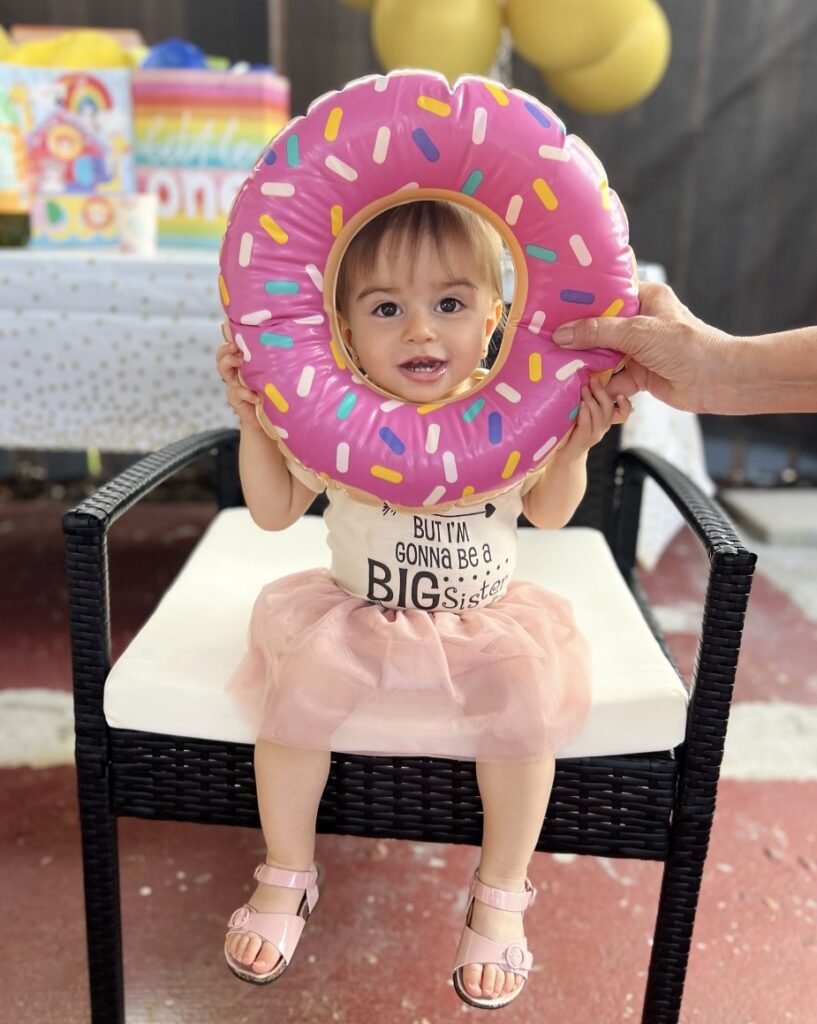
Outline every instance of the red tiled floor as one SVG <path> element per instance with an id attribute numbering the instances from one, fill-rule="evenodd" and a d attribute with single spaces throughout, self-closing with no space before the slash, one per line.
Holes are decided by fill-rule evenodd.
<path id="1" fill-rule="evenodd" d="M 244 1021 L 448 1022 L 476 1013 L 461 1006 L 446 981 L 463 914 L 464 885 L 477 857 L 475 849 L 330 837 L 319 838 L 319 857 L 328 874 L 322 900 L 290 973 L 272 988 L 256 989 L 233 980 L 220 961 L 225 918 L 245 896 L 252 867 L 263 852 L 255 831 L 125 820 L 120 828 L 128 1010 L 130 1024 Z M 813 1024 L 817 1002 L 817 850 L 814 814 L 817 783 L 722 783 L 681 1019 L 687 1024 Z M 78 1024 L 88 1019 L 79 845 L 73 769 L 0 771 L 0 901 L 4 910 L 0 947 L 5 985 L 0 1008 L 1 1024 Z M 597 1024 L 638 1020 L 660 875 L 660 865 L 586 858 L 564 863 L 539 854 L 532 864 L 531 877 L 543 890 L 529 917 L 529 938 L 537 960 L 529 992 L 502 1016 L 504 1021 Z M 0 509 L 0 560 L 5 568 L 0 604 L 0 686 L 70 687 L 63 591 L 59 506 L 37 503 Z M 209 517 L 209 508 L 146 505 L 117 524 L 111 548 L 116 648 L 120 650 Z M 814 657 L 814 629 L 772 585 L 761 578 L 756 586 L 736 695 L 738 699 L 771 699 L 775 674 L 785 670 L 795 681 Z M 656 600 L 666 605 L 702 600 L 690 541 L 681 537 L 646 583 Z M 685 669 L 695 653 L 689 636 L 670 637 Z M 808 695 L 791 682 L 785 696 L 806 703 Z"/>

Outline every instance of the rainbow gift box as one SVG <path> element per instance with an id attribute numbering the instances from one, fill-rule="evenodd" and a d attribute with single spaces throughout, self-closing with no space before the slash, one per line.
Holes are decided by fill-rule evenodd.
<path id="1" fill-rule="evenodd" d="M 268 140 L 289 121 L 289 80 L 266 70 L 238 73 L 198 70 L 145 69 L 135 72 L 133 84 L 135 149 L 138 190 L 157 194 L 160 246 L 218 246 L 234 196 Z"/>

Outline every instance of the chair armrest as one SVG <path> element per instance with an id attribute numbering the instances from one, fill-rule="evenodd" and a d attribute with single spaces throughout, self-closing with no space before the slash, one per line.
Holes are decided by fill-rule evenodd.
<path id="1" fill-rule="evenodd" d="M 232 428 L 204 432 L 171 444 L 146 456 L 105 484 L 77 506 L 67 511 L 63 518 L 71 643 L 77 745 L 87 747 L 83 754 L 107 759 L 106 732 L 103 711 L 104 684 L 111 666 L 110 610 L 107 541 L 108 530 L 119 517 L 143 497 L 179 470 L 212 451 L 235 443 L 238 432 Z"/>

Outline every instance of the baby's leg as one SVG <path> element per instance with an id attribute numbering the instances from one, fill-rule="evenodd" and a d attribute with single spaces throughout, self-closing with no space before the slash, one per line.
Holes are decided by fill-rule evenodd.
<path id="1" fill-rule="evenodd" d="M 489 886 L 508 891 L 522 891 L 529 863 L 539 838 L 553 782 L 555 764 L 552 755 L 538 760 L 525 762 L 477 762 L 477 779 L 484 812 L 483 839 L 478 873 L 481 881 Z M 475 901 L 471 921 L 473 930 L 499 942 L 523 937 L 522 913 L 495 909 Z M 476 997 L 491 998 L 511 991 L 516 984 L 523 984 L 523 979 L 492 965 L 470 964 L 463 969 L 463 982 L 467 991 Z"/>
<path id="2" fill-rule="evenodd" d="M 314 857 L 316 815 L 329 772 L 330 756 L 328 751 L 283 746 L 266 740 L 258 740 L 255 750 L 255 771 L 260 818 L 267 850 L 266 864 L 292 870 L 308 870 Z M 228 953 L 239 962 L 251 966 L 258 973 L 265 973 L 273 968 L 280 954 L 272 945 L 252 936 L 232 935 L 225 946 Z M 248 902 L 252 908 L 263 913 L 297 913 L 304 892 L 260 883 Z"/>

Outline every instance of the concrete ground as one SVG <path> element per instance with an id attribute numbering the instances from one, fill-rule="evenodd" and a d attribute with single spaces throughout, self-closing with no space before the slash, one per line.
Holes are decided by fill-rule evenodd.
<path id="1" fill-rule="evenodd" d="M 225 920 L 249 890 L 252 867 L 264 854 L 256 831 L 125 820 L 120 829 L 128 1020 L 134 1024 L 283 1021 L 438 1024 L 480 1014 L 459 1003 L 447 978 L 462 921 L 465 887 L 476 860 L 475 849 L 320 836 L 318 856 L 327 873 L 322 898 L 291 970 L 273 987 L 256 989 L 234 980 L 220 960 Z M 698 915 L 682 1015 L 684 1024 L 812 1024 L 817 1018 L 817 575 L 817 548 L 782 549 L 764 544 L 747 622 L 719 803 Z M 0 765 L 0 904 L 4 910 L 0 946 L 4 990 L 0 1003 L 0 1024 L 80 1024 L 88 1019 L 80 858 L 74 771 L 71 762 L 70 677 L 60 523 L 64 502 L 10 500 L 0 507 Z M 530 872 L 542 894 L 526 920 L 535 965 L 528 992 L 503 1014 L 503 1021 L 608 1024 L 639 1019 L 661 865 L 537 854 Z M 211 511 L 193 503 L 143 504 L 118 523 L 110 546 L 115 651 L 121 650 L 199 535 Z M 683 532 L 644 581 L 685 675 L 692 669 L 706 566 L 691 535 Z"/>

